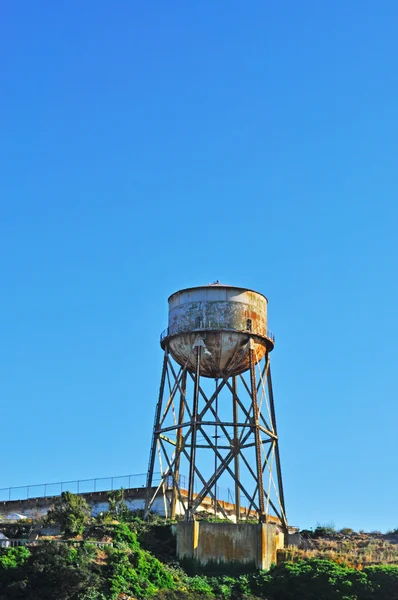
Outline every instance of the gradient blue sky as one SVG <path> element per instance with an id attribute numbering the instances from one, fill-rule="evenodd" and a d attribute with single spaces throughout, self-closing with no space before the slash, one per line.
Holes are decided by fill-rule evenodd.
<path id="1" fill-rule="evenodd" d="M 1 82 L 0 109 L 0 259 L 1 263 L 0 328 L 0 382 L 2 429 L 0 487 L 146 471 L 162 356 L 157 338 L 167 323 L 167 296 L 178 289 L 215 280 L 256 289 L 269 297 L 269 326 L 277 334 L 272 369 L 289 522 L 304 527 L 332 521 L 336 526 L 384 530 L 398 526 L 397 437 L 397 266 L 398 4 L 393 0 L 257 1 L 76 1 L 4 1 L 0 22 Z"/>

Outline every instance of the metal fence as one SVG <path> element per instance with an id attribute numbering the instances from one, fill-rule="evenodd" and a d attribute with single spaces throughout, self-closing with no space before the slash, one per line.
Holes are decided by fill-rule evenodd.
<path id="1" fill-rule="evenodd" d="M 78 547 L 87 544 L 93 545 L 99 548 L 102 548 L 106 546 L 114 546 L 114 542 L 96 541 L 91 541 L 61 540 L 60 539 L 54 540 L 41 539 L 31 540 L 27 539 L 14 539 L 0 540 L 0 547 L 18 547 L 22 546 L 27 547 L 37 546 L 47 544 L 51 544 L 66 545 L 74 547 Z"/>
<path id="2" fill-rule="evenodd" d="M 137 488 L 146 486 L 146 473 L 128 475 L 76 480 L 51 483 L 46 483 L 23 486 L 13 486 L 0 489 L 0 501 L 23 500 L 40 497 L 59 496 L 65 491 L 69 491 L 73 493 L 90 493 L 104 491 L 114 490 L 122 488 Z M 155 486 L 160 480 L 160 473 L 156 473 L 154 481 Z"/>
<path id="3" fill-rule="evenodd" d="M 23 486 L 13 486 L 6 488 L 0 488 L 0 502 L 26 500 L 32 498 L 60 496 L 65 491 L 69 491 L 76 494 L 85 493 L 105 492 L 122 488 L 126 489 L 146 487 L 146 481 L 147 473 L 140 473 L 127 475 L 97 478 L 66 481 L 51 483 L 46 483 Z M 231 489 L 217 486 L 217 492 L 216 494 L 218 499 L 233 503 L 234 497 Z M 179 476 L 179 486 L 184 489 L 187 489 L 188 481 L 184 474 Z M 160 473 L 158 471 L 154 476 L 152 485 L 156 486 L 160 483 L 161 479 Z M 173 485 L 173 481 L 171 476 L 166 478 L 165 485 L 166 489 L 172 489 Z M 194 492 L 198 493 L 202 487 L 199 481 L 195 481 Z M 212 491 L 215 491 L 213 486 Z"/>

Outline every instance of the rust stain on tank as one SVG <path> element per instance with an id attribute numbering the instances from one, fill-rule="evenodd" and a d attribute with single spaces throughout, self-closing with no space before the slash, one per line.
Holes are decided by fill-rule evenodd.
<path id="1" fill-rule="evenodd" d="M 194 360 L 192 349 L 199 335 L 205 344 L 205 350 L 202 354 L 200 371 L 203 377 L 219 377 L 223 374 L 228 376 L 241 373 L 249 368 L 248 341 L 253 339 L 258 363 L 265 353 L 273 349 L 273 340 L 267 333 L 267 299 L 262 295 L 254 291 L 236 287 L 219 285 L 214 286 L 210 285 L 179 291 L 169 297 L 169 327 L 161 343 L 164 348 L 167 339 L 171 354 L 180 365 L 184 365 L 188 359 L 188 370 L 194 370 Z"/>

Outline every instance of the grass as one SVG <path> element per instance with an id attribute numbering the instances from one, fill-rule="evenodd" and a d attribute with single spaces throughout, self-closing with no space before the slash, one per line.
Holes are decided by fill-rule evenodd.
<path id="1" fill-rule="evenodd" d="M 312 536 L 306 532 L 304 539 L 306 547 L 302 548 L 292 547 L 279 551 L 278 561 L 282 562 L 290 560 L 294 561 L 311 558 L 322 558 L 338 562 L 343 562 L 355 568 L 360 568 L 365 565 L 382 564 L 398 564 L 398 534 L 362 533 L 348 532 L 346 527 L 342 532 L 331 532 L 322 536 Z"/>

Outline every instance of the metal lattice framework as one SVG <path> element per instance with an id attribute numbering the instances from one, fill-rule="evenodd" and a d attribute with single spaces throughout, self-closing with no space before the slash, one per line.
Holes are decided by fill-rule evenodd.
<path id="1" fill-rule="evenodd" d="M 245 373 L 233 376 L 223 376 L 218 379 L 200 377 L 200 364 L 202 353 L 207 351 L 203 340 L 198 334 L 189 359 L 195 354 L 195 372 L 187 370 L 188 359 L 184 366 L 178 366 L 171 357 L 167 340 L 164 345 L 164 357 L 159 396 L 156 410 L 147 481 L 146 514 L 150 511 L 159 491 L 171 488 L 170 517 L 175 517 L 177 504 L 187 520 L 191 520 L 197 512 L 203 509 L 204 502 L 210 498 L 214 512 L 225 518 L 231 518 L 231 505 L 235 521 L 250 520 L 279 522 L 285 531 L 287 527 L 272 384 L 269 351 L 259 363 L 255 353 L 255 346 L 249 336 L 247 350 L 250 355 L 250 369 Z M 227 504 L 220 499 L 219 487 L 227 481 L 233 485 L 232 503 Z M 152 487 L 157 454 L 160 462 L 161 479 L 157 487 Z M 187 485 L 180 473 L 188 472 Z"/>

